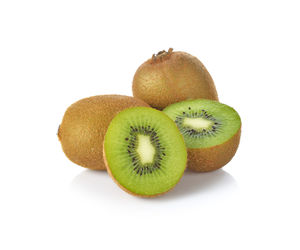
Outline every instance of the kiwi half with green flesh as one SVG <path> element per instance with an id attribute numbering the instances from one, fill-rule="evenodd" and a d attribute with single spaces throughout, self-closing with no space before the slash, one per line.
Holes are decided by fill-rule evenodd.
<path id="1" fill-rule="evenodd" d="M 161 51 L 145 62 L 138 68 L 134 76 L 132 87 L 133 96 L 143 100 L 151 106 L 161 110 L 171 104 L 189 99 L 195 99 L 202 98 L 214 100 L 218 100 L 218 97 L 214 82 L 208 71 L 199 59 L 187 53 L 178 51 L 174 52 L 171 48 L 167 51 Z"/>
<path id="2" fill-rule="evenodd" d="M 105 164 L 103 158 L 103 142 L 105 133 L 110 122 L 117 113 L 124 109 L 131 107 L 142 106 L 149 107 L 149 105 L 139 99 L 127 96 L 117 95 L 102 95 L 86 98 L 78 101 L 70 106 L 65 113 L 57 134 L 62 146 L 64 152 L 71 161 L 79 165 L 90 169 L 99 170 L 105 170 Z"/>
<path id="3" fill-rule="evenodd" d="M 214 101 L 201 99 L 180 102 L 169 106 L 163 110 L 176 124 L 183 136 L 188 150 L 188 168 L 197 171 L 204 172 L 219 169 L 229 162 L 235 154 L 239 144 L 241 131 L 241 120 L 239 114 L 232 108 L 224 104 Z"/>
<path id="4" fill-rule="evenodd" d="M 113 119 L 108 128 L 104 141 L 104 156 L 108 173 L 122 189 L 131 194 L 144 197 L 152 197 L 167 192 L 175 186 L 183 174 L 186 167 L 187 153 L 183 137 L 180 133 L 175 123 L 166 115 L 162 112 L 151 108 L 139 107 L 127 109 L 121 112 Z"/>

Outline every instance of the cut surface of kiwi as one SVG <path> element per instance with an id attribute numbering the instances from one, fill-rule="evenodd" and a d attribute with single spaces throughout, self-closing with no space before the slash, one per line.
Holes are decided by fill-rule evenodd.
<path id="1" fill-rule="evenodd" d="M 121 188 L 132 194 L 140 196 L 155 196 L 166 192 L 173 188 L 180 179 L 186 167 L 187 153 L 183 138 L 175 124 L 168 116 L 161 112 L 151 108 L 137 107 L 127 109 L 121 112 L 113 119 L 108 128 L 104 141 L 104 155 L 108 172 Z"/>
<path id="2" fill-rule="evenodd" d="M 239 114 L 232 108 L 224 104 L 215 101 L 203 99 L 194 99 L 173 104 L 164 109 L 164 111 L 176 124 L 183 136 L 189 153 L 189 161 L 188 166 L 194 170 L 203 171 L 210 171 L 222 167 L 232 158 L 235 153 L 239 143 L 241 124 L 241 120 Z"/>

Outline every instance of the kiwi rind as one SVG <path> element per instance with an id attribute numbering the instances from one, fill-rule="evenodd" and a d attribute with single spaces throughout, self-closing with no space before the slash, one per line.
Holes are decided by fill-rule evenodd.
<path id="1" fill-rule="evenodd" d="M 106 167 L 108 172 L 114 181 L 125 191 L 133 195 L 144 197 L 154 197 L 167 192 L 174 188 L 181 178 L 185 170 L 187 159 L 187 153 L 183 137 L 176 126 L 170 118 L 162 112 L 149 108 L 138 107 L 124 110 L 117 115 L 112 121 L 105 136 L 103 150 L 103 156 L 105 160 Z M 133 166 L 132 166 L 131 162 L 126 163 L 123 156 L 121 156 L 123 149 L 123 142 L 124 138 L 130 130 L 128 121 L 142 125 L 140 122 L 144 122 L 145 116 L 149 125 L 153 126 L 153 122 L 159 127 L 157 131 L 160 143 L 168 143 L 170 142 L 165 140 L 171 136 L 172 134 L 171 145 L 167 146 L 166 151 L 171 153 L 176 159 L 170 158 L 166 158 L 165 164 L 169 164 L 167 168 L 157 170 L 159 175 L 153 174 L 149 174 L 143 177 L 145 178 L 139 180 L 140 176 L 132 171 Z M 166 184 L 160 180 L 173 176 L 171 182 L 166 185 Z M 126 131 L 122 135 L 118 134 L 117 130 L 122 130 Z M 176 171 L 171 172 L 174 164 L 180 164 L 176 166 Z M 168 177 L 160 176 L 165 170 Z M 160 134 L 159 130 L 168 133 L 163 136 Z M 152 187 L 154 185 L 156 186 L 152 189 L 149 185 L 149 179 Z M 124 146 L 124 151 L 127 151 L 127 147 Z M 159 125 L 155 123 L 159 121 Z M 117 153 L 117 157 L 113 156 Z M 175 147 L 177 150 L 173 151 Z"/>
<path id="2" fill-rule="evenodd" d="M 180 112 L 190 106 L 200 105 L 198 109 L 206 108 L 209 110 L 210 104 L 221 111 L 225 107 L 227 112 L 233 112 L 235 120 L 230 121 L 237 123 L 233 126 L 233 130 L 231 134 L 229 134 L 227 139 L 213 145 L 205 147 L 189 147 L 189 143 L 186 143 L 188 149 L 188 162 L 187 167 L 192 170 L 200 172 L 206 172 L 215 170 L 220 168 L 224 166 L 232 159 L 236 152 L 239 145 L 241 132 L 241 123 L 240 118 L 237 112 L 232 108 L 224 104 L 219 103 L 215 101 L 202 99 L 195 100 L 190 100 L 177 103 L 169 106 L 163 110 L 173 121 L 175 116 L 171 113 L 179 109 Z M 218 134 L 213 136 L 218 136 Z M 185 140 L 187 142 L 186 137 Z"/>
<path id="3" fill-rule="evenodd" d="M 223 144 L 207 148 L 195 149 L 188 148 L 188 162 L 187 167 L 193 171 L 202 172 L 207 172 L 216 170 L 221 168 L 231 161 L 235 154 L 238 148 L 240 140 L 241 132 L 240 128 L 239 131 L 231 138 Z"/>
<path id="4" fill-rule="evenodd" d="M 134 76 L 132 86 L 133 96 L 145 101 L 147 103 L 154 108 L 161 110 L 173 103 L 179 102 L 184 100 L 202 98 L 214 100 L 218 100 L 218 96 L 214 82 L 208 71 L 199 59 L 187 53 L 178 51 L 175 52 L 170 48 L 168 52 L 162 51 L 157 54 L 152 56 L 152 58 L 143 63 L 137 70 Z"/>
<path id="5" fill-rule="evenodd" d="M 132 97 L 120 95 L 101 95 L 97 96 L 82 99 L 72 104 L 66 111 L 59 127 L 57 135 L 61 143 L 65 155 L 73 162 L 83 167 L 95 170 L 106 170 L 102 152 L 103 142 L 106 131 L 109 124 L 116 114 L 127 108 L 141 106 L 148 107 L 150 106 L 143 101 Z"/>

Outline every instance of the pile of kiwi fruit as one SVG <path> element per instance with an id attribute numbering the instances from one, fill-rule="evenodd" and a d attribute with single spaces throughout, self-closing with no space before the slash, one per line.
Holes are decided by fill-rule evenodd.
<path id="1" fill-rule="evenodd" d="M 95 170 L 106 170 L 115 182 L 125 191 L 133 195 L 144 197 L 154 197 L 170 191 L 179 181 L 187 168 L 196 172 L 205 172 L 217 170 L 225 165 L 232 159 L 236 152 L 239 144 L 241 133 L 241 120 L 239 114 L 231 107 L 219 102 L 217 91 L 212 78 L 203 64 L 195 57 L 187 53 L 174 51 L 170 47 L 168 51 L 161 51 L 139 66 L 134 76 L 132 86 L 133 97 L 120 95 L 100 95 L 82 99 L 72 104 L 66 111 L 58 130 L 57 134 L 65 154 L 71 161 L 83 167 Z"/>

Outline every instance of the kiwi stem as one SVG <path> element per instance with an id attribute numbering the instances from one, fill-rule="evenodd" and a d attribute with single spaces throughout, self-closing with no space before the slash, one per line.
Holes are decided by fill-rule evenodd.
<path id="1" fill-rule="evenodd" d="M 160 51 L 156 54 L 153 54 L 152 57 L 151 61 L 154 63 L 155 61 L 156 63 L 156 59 L 161 59 L 158 61 L 162 62 L 165 59 L 173 52 L 173 48 L 169 48 L 167 52 L 164 50 Z"/>

